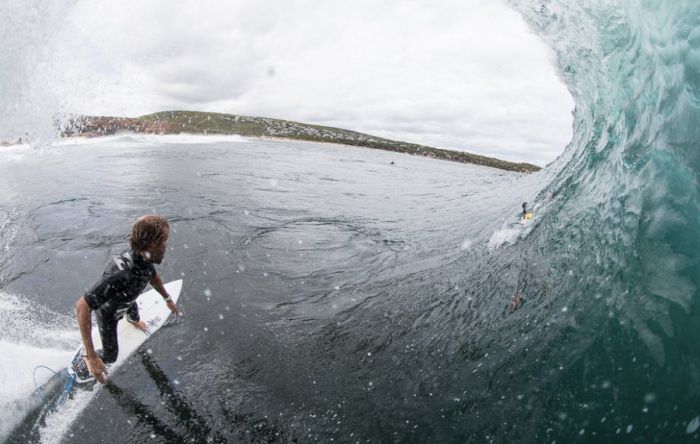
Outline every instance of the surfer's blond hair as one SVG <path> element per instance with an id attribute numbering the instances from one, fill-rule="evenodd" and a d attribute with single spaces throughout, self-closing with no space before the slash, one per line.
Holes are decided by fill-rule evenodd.
<path id="1" fill-rule="evenodd" d="M 156 245 L 166 239 L 169 233 L 169 225 L 167 221 L 164 217 L 155 215 L 144 215 L 138 219 L 132 228 L 130 239 L 130 247 L 138 251 L 144 250 L 152 244 Z"/>

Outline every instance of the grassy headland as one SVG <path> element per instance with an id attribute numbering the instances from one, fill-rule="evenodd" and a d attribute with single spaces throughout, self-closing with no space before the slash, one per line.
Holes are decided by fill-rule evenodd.
<path id="1" fill-rule="evenodd" d="M 527 163 L 515 163 L 470 153 L 447 150 L 421 145 L 385 139 L 349 130 L 262 117 L 253 117 L 227 114 L 189 111 L 166 111 L 134 118 L 94 116 L 80 116 L 73 118 L 63 131 L 63 136 L 93 136 L 113 134 L 120 131 L 130 131 L 140 133 L 165 134 L 233 134 L 251 137 L 265 137 L 340 144 L 392 151 L 440 159 L 486 166 L 505 170 L 529 173 L 541 170 L 538 166 Z"/>

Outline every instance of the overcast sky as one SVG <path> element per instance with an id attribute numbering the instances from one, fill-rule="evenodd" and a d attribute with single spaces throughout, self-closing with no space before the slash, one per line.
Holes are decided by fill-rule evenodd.
<path id="1" fill-rule="evenodd" d="M 554 70 L 554 54 L 531 32 L 523 19 L 500 0 L 402 0 L 387 2 L 356 0 L 333 2 L 319 0 L 197 1 L 173 2 L 156 1 L 80 1 L 67 17 L 67 23 L 54 43 L 56 58 L 61 60 L 63 82 L 79 89 L 64 102 L 70 112 L 134 116 L 169 109 L 203 110 L 280 118 L 340 127 L 395 139 L 545 165 L 559 155 L 571 138 L 573 100 Z"/>

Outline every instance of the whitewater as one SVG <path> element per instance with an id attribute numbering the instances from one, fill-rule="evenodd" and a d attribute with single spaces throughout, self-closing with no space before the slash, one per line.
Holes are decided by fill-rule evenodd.
<path id="1" fill-rule="evenodd" d="M 530 176 L 373 150 L 318 144 L 237 139 L 205 141 L 128 135 L 44 146 L 3 148 L 0 164 L 0 321 L 3 380 L 2 434 L 10 442 L 90 441 L 101 435 L 104 442 L 176 441 L 427 442 L 684 442 L 698 439 L 700 424 L 699 265 L 700 234 L 700 4 L 689 1 L 603 1 L 585 2 L 512 0 L 511 4 L 557 54 L 557 69 L 575 99 L 574 137 L 564 153 L 543 171 Z M 39 364 L 58 366 L 78 334 L 71 322 L 72 305 L 112 255 L 126 246 L 128 226 L 144 211 L 166 215 L 173 227 L 171 249 L 160 271 L 167 278 L 185 277 L 182 321 L 158 333 L 113 379 L 113 384 L 74 404 L 74 416 L 37 416 L 29 367 Z M 527 224 L 518 222 L 521 202 L 530 202 L 536 216 Z"/>

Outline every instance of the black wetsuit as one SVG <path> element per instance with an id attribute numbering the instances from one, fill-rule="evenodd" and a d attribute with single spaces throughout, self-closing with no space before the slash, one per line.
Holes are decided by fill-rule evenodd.
<path id="1" fill-rule="evenodd" d="M 154 265 L 148 262 L 138 253 L 132 250 L 115 257 L 106 268 L 100 281 L 83 296 L 88 306 L 95 312 L 103 349 L 99 353 L 104 363 L 112 363 L 117 359 L 118 353 L 117 322 L 126 314 L 129 321 L 136 322 L 140 319 L 136 299 L 142 292 L 146 286 L 157 274 Z"/>

